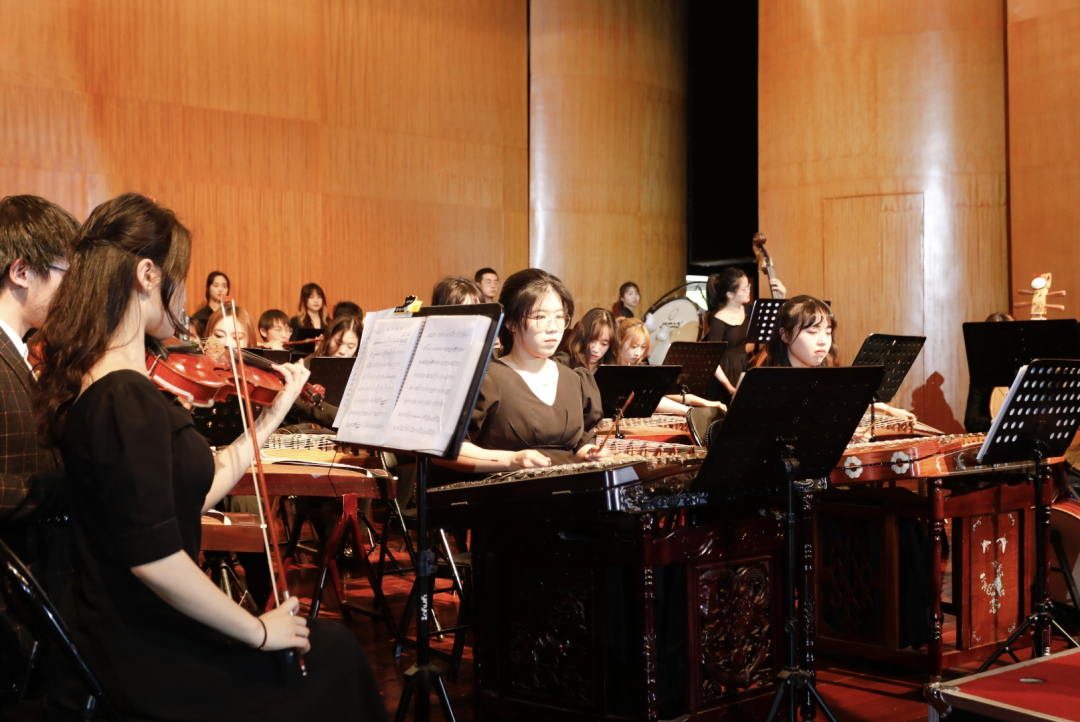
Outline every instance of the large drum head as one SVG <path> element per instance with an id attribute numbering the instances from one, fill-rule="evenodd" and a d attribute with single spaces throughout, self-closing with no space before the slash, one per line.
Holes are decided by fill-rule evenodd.
<path id="1" fill-rule="evenodd" d="M 654 365 L 661 365 L 673 341 L 697 342 L 701 336 L 701 310 L 697 304 L 686 298 L 675 298 L 660 305 L 647 316 L 645 322 L 650 334 L 650 343 L 649 364 Z"/>

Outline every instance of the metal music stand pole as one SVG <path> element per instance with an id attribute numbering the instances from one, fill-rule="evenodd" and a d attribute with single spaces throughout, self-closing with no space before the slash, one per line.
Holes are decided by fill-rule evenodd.
<path id="1" fill-rule="evenodd" d="M 455 718 L 443 679 L 443 670 L 431 662 L 429 629 L 436 561 L 427 539 L 427 477 L 431 457 L 418 454 L 416 487 L 418 550 L 416 557 L 416 576 L 418 592 L 417 617 L 417 661 L 405 674 L 404 685 L 395 718 L 395 722 L 405 722 L 411 696 L 416 693 L 415 721 L 426 722 L 430 719 L 430 693 L 434 687 L 445 718 L 449 722 L 454 722 Z"/>
<path id="2" fill-rule="evenodd" d="M 794 455 L 794 447 L 780 439 L 781 450 L 778 462 L 787 482 L 787 503 L 785 527 L 786 547 L 784 570 L 784 636 L 786 651 L 785 665 L 777 676 L 777 688 L 766 722 L 776 719 L 783 697 L 787 696 L 788 721 L 798 720 L 797 714 L 799 705 L 798 692 L 803 688 L 812 696 L 820 710 L 830 722 L 837 721 L 816 688 L 813 674 L 801 668 L 798 661 L 798 626 L 796 614 L 795 588 L 796 564 L 796 542 L 797 528 L 794 503 L 796 480 L 801 478 L 801 467 Z"/>

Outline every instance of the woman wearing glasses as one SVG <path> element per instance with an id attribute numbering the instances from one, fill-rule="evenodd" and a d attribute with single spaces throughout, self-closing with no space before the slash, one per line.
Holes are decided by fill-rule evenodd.
<path id="1" fill-rule="evenodd" d="M 584 369 L 572 370 L 551 360 L 573 315 L 574 303 L 570 293 L 558 278 L 538 269 L 526 269 L 506 279 L 499 300 L 504 307 L 504 324 L 499 335 L 505 351 L 503 356 L 490 364 L 472 418 L 466 441 L 457 460 L 449 465 L 459 471 L 483 474 L 507 470 L 555 465 L 597 459 L 601 454 L 595 442 L 595 427 L 602 415 L 599 392 L 591 375 Z"/>

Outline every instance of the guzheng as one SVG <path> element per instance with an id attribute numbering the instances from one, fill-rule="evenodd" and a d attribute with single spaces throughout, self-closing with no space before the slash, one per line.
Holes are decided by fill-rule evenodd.
<path id="1" fill-rule="evenodd" d="M 990 472 L 1025 471 L 1030 468 L 1031 462 L 984 465 L 976 463 L 976 456 L 986 436 L 982 433 L 899 439 L 849 445 L 841 458 L 839 466 L 831 473 L 831 483 L 836 486 L 922 478 L 935 478 L 978 474 Z"/>
<path id="2" fill-rule="evenodd" d="M 682 432 L 687 433 L 688 429 L 685 416 L 670 414 L 655 414 L 649 417 L 631 418 L 623 418 L 620 423 L 620 429 L 624 434 L 648 432 L 662 433 Z M 598 434 L 605 433 L 612 428 L 614 421 L 610 418 L 604 418 L 597 426 Z"/>
<path id="3" fill-rule="evenodd" d="M 705 457 L 705 450 L 698 447 L 626 439 L 613 441 L 616 453 L 611 459 L 497 473 L 480 480 L 461 482 L 428 489 L 428 512 L 436 524 L 470 523 L 480 520 L 491 523 L 500 517 L 509 521 L 542 516 L 563 516 L 609 512 L 639 513 L 702 505 L 707 502 L 707 493 L 690 491 L 689 486 Z"/>
<path id="4" fill-rule="evenodd" d="M 876 414 L 873 419 L 875 434 L 879 436 L 945 436 L 944 432 L 916 420 Z M 867 412 L 861 419 L 858 426 L 858 431 L 866 431 L 870 429 L 872 418 Z"/>

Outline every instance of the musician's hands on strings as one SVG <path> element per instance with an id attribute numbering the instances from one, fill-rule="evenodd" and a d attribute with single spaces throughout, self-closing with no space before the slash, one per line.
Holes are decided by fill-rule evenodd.
<path id="1" fill-rule="evenodd" d="M 283 376 L 284 387 L 275 400 L 269 411 L 276 416 L 280 413 L 280 419 L 284 418 L 285 414 L 291 409 L 293 404 L 299 396 L 310 375 L 310 370 L 301 363 L 288 363 L 284 364 L 274 364 L 273 368 Z"/>
<path id="2" fill-rule="evenodd" d="M 307 627 L 307 618 L 297 614 L 299 607 L 299 599 L 295 597 L 288 598 L 278 607 L 258 617 L 266 627 L 266 644 L 260 648 L 266 651 L 271 651 L 296 648 L 302 653 L 310 651 L 311 646 L 308 638 L 310 631 Z M 258 647 L 260 641 L 256 640 L 252 646 Z"/>
<path id="3" fill-rule="evenodd" d="M 591 461 L 595 461 L 606 458 L 610 458 L 613 454 L 611 449 L 604 448 L 596 444 L 586 444 L 575 452 L 575 459 L 582 462 Z"/>
<path id="4" fill-rule="evenodd" d="M 551 459 L 540 452 L 532 449 L 528 449 L 516 452 L 511 457 L 510 464 L 512 469 L 516 470 L 528 468 L 547 467 L 551 466 Z"/>
<path id="5" fill-rule="evenodd" d="M 786 298 L 786 288 L 784 284 L 777 278 L 773 278 L 769 283 L 772 290 L 779 293 L 779 298 Z"/>

